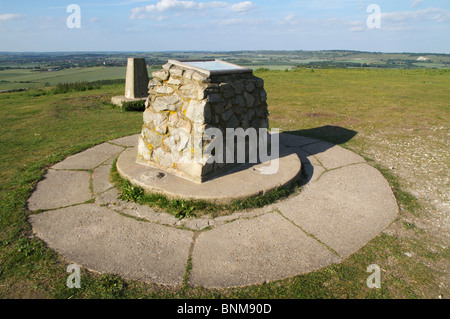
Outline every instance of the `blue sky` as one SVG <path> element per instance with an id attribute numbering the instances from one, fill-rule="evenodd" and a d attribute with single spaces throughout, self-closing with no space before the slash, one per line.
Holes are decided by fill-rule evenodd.
<path id="1" fill-rule="evenodd" d="M 0 51 L 166 51 L 199 50 L 218 51 L 251 50 L 324 50 L 341 49 L 384 52 L 421 52 L 450 53 L 450 0 L 307 0 L 303 1 L 257 0 L 252 1 L 232 0 L 89 0 L 42 0 L 38 1 L 26 0 L 0 0 Z M 66 21 L 70 14 L 66 9 L 71 4 L 78 4 L 81 10 L 81 28 L 68 28 Z M 370 4 L 377 4 L 381 10 L 380 28 L 369 28 L 366 21 L 371 13 L 366 11 Z"/>

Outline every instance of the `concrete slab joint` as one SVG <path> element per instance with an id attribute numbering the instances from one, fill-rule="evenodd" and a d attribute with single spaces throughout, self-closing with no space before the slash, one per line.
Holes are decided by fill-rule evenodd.
<path id="1" fill-rule="evenodd" d="M 191 258 L 192 268 L 188 277 L 188 284 L 210 288 L 237 287 L 284 279 L 317 270 L 342 261 L 365 245 L 395 219 L 397 214 L 397 203 L 388 183 L 378 171 L 369 165 L 359 156 L 338 146 L 301 136 L 281 134 L 280 139 L 288 166 L 297 165 L 305 170 L 307 183 L 300 193 L 263 208 L 237 212 L 229 216 L 214 218 L 207 216 L 180 221 L 170 214 L 155 211 L 149 207 L 118 200 L 119 191 L 109 183 L 109 172 L 113 160 L 121 154 L 133 157 L 136 153 L 140 134 L 111 141 L 70 157 L 52 167 L 28 200 L 28 209 L 37 212 L 29 217 L 34 233 L 50 247 L 70 261 L 97 272 L 119 274 L 125 278 L 175 286 L 181 285 L 186 274 L 187 259 Z M 171 176 L 159 181 L 161 185 L 174 183 Z M 253 91 L 262 84 L 256 83 L 246 89 Z M 147 171 L 147 180 L 158 177 Z M 195 73 L 183 75 L 193 77 Z"/>

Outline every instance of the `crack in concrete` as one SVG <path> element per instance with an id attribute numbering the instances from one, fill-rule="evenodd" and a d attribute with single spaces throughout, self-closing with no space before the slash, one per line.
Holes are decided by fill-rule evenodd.
<path id="1" fill-rule="evenodd" d="M 291 223 L 296 227 L 298 228 L 303 232 L 309 237 L 315 240 L 320 244 L 326 248 L 331 252 L 337 256 L 341 258 L 343 257 L 335 250 L 320 240 L 315 236 L 307 231 L 285 216 L 280 210 L 276 209 L 275 212 L 276 212 L 285 219 Z"/>

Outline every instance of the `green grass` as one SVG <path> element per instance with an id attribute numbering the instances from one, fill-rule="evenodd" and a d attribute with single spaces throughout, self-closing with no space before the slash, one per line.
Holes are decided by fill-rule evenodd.
<path id="1" fill-rule="evenodd" d="M 148 206 L 152 208 L 160 209 L 180 219 L 195 217 L 199 217 L 203 215 L 208 215 L 214 218 L 221 216 L 231 215 L 235 211 L 256 208 L 260 208 L 285 198 L 297 190 L 298 183 L 289 188 L 277 188 L 265 194 L 250 197 L 240 201 L 234 201 L 230 204 L 226 205 L 222 204 L 217 204 L 199 200 L 170 199 L 163 195 L 155 193 L 145 193 L 143 189 L 130 183 L 119 175 L 116 168 L 116 158 L 110 176 L 111 180 L 120 192 L 120 199 Z"/>
<path id="2" fill-rule="evenodd" d="M 294 71 L 258 71 L 256 75 L 264 78 L 269 98 L 271 126 L 296 134 L 307 133 L 340 142 L 343 146 L 372 159 L 370 163 L 380 169 L 393 188 L 401 209 L 398 219 L 388 228 L 396 231 L 382 233 L 342 263 L 308 274 L 270 283 L 242 288 L 214 290 L 188 286 L 186 277 L 184 287 L 174 288 L 126 280 L 114 275 L 100 275 L 82 270 L 82 288 L 74 290 L 66 288 L 66 261 L 33 236 L 27 218 L 26 201 L 49 166 L 85 149 L 112 139 L 138 133 L 142 124 L 142 114 L 122 111 L 110 107 L 110 97 L 123 93 L 123 85 L 106 86 L 99 90 L 51 95 L 39 95 L 37 91 L 0 94 L 0 298 L 254 298 L 436 298 L 442 274 L 431 266 L 435 263 L 448 264 L 450 250 L 436 241 L 410 218 L 427 218 L 424 201 L 408 192 L 408 181 L 398 176 L 374 155 L 392 152 L 391 145 L 408 142 L 413 138 L 421 137 L 430 148 L 445 150 L 449 148 L 435 127 L 448 127 L 450 98 L 448 91 L 450 83 L 450 72 L 445 70 L 314 70 L 301 69 Z M 365 281 L 369 274 L 365 271 L 370 264 L 378 264 L 382 269 L 382 288 L 378 291 L 367 288 Z M 358 133 L 349 139 L 327 134 L 323 127 L 339 127 Z M 139 190 L 130 190 L 129 198 L 143 196 Z M 255 203 L 245 203 L 239 208 L 254 207 Z M 258 204 L 274 198 L 256 200 Z M 179 207 L 183 204 L 178 202 L 174 207 Z"/>
<path id="3" fill-rule="evenodd" d="M 91 67 L 87 68 L 82 68 L 66 69 L 52 72 L 44 71 L 35 71 L 28 69 L 17 69 L 0 71 L 0 80 L 9 81 L 7 82 L 0 82 L 0 90 L 4 90 L 16 88 L 42 88 L 47 85 L 51 86 L 55 86 L 61 83 L 70 83 L 84 81 L 92 82 L 102 80 L 108 80 L 121 79 L 125 78 L 126 72 L 126 67 Z M 151 74 L 151 70 L 149 67 L 149 74 Z M 30 83 L 19 83 L 21 82 L 32 82 Z"/>

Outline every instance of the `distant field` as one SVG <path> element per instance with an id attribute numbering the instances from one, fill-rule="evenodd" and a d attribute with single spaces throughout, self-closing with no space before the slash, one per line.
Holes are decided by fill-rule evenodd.
<path id="1" fill-rule="evenodd" d="M 256 71 L 255 75 L 264 79 L 268 97 L 270 126 L 294 134 L 311 136 L 338 143 L 366 158 L 369 163 L 381 171 L 389 182 L 399 203 L 399 214 L 397 219 L 359 251 L 350 256 L 340 264 L 288 279 L 242 288 L 212 290 L 189 286 L 167 287 L 128 280 L 112 275 L 101 275 L 82 269 L 82 285 L 80 289 L 69 289 L 66 285 L 68 263 L 46 246 L 44 242 L 33 236 L 28 221 L 27 199 L 48 167 L 87 148 L 118 137 L 139 133 L 142 126 L 142 114 L 138 112 L 124 112 L 110 106 L 111 97 L 124 91 L 123 84 L 107 85 L 98 90 L 47 95 L 34 95 L 34 91 L 0 94 L 0 298 L 54 298 L 58 299 L 157 298 L 284 299 L 308 298 L 333 299 L 385 299 L 448 298 L 447 280 L 450 251 L 445 219 L 448 215 L 448 179 L 450 151 L 448 142 L 450 115 L 450 70 L 342 69 L 303 69 L 292 71 Z M 367 288 L 367 266 L 375 263 L 383 270 L 381 289 Z M 121 73 L 123 69 L 97 68 L 97 72 L 77 72 L 73 78 L 95 80 L 106 75 L 113 77 Z M 349 140 L 339 141 L 339 135 L 349 132 L 357 133 Z M 69 80 L 72 73 L 61 70 L 59 79 Z"/>
<path id="2" fill-rule="evenodd" d="M 125 79 L 126 73 L 126 67 L 93 67 L 89 68 L 67 69 L 59 71 L 47 72 L 38 72 L 27 69 L 17 69 L 0 71 L 0 90 L 14 89 L 19 88 L 32 88 L 43 87 L 47 85 L 54 86 L 59 83 L 66 82 L 89 81 L 120 79 Z M 151 74 L 151 68 L 147 69 Z M 9 82 L 1 82 L 2 80 Z"/>
<path id="3" fill-rule="evenodd" d="M 56 85 L 63 82 L 91 81 L 125 79 L 127 57 L 138 57 L 145 58 L 148 64 L 152 65 L 152 69 L 157 69 L 169 59 L 183 60 L 208 59 L 222 59 L 251 69 L 288 70 L 303 66 L 318 68 L 361 68 L 414 69 L 445 69 L 450 65 L 450 54 L 402 53 L 389 53 L 346 51 L 303 51 L 243 51 L 221 52 L 116 52 L 109 53 L 101 52 L 57 53 L 0 53 L 0 91 L 15 89 L 30 89 Z M 419 57 L 427 58 L 429 62 L 417 61 Z M 50 69 L 63 69 L 60 71 L 46 71 Z"/>

